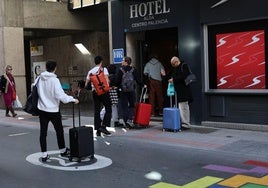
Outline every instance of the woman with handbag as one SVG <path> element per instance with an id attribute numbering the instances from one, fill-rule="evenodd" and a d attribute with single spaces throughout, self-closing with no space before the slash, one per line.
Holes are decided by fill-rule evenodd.
<path id="1" fill-rule="evenodd" d="M 6 109 L 6 117 L 12 117 L 9 115 L 9 111 L 11 112 L 13 117 L 16 117 L 17 115 L 14 110 L 12 104 L 14 103 L 12 102 L 16 100 L 16 94 L 15 81 L 13 75 L 11 74 L 12 70 L 12 66 L 8 65 L 7 65 L 5 69 L 6 73 L 2 75 L 0 85 L 1 89 L 0 87 L 2 93 L 4 102 Z"/>
<path id="2" fill-rule="evenodd" d="M 189 103 L 193 101 L 193 99 L 190 87 L 185 83 L 185 79 L 190 73 L 189 67 L 188 66 L 184 66 L 182 65 L 187 65 L 186 63 L 181 61 L 178 57 L 175 56 L 171 58 L 170 62 L 172 67 L 172 71 L 167 75 L 168 82 L 174 84 L 174 87 L 177 94 L 177 98 L 178 106 L 180 110 L 181 122 L 182 129 L 190 129 L 191 126 L 190 121 L 190 112 Z"/>

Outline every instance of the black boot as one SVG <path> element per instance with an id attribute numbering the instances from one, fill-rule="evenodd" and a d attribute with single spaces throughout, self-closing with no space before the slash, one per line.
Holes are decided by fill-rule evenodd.
<path id="1" fill-rule="evenodd" d="M 9 109 L 10 108 L 6 107 L 6 117 L 11 117 L 9 114 Z"/>
<path id="2" fill-rule="evenodd" d="M 14 111 L 13 107 L 9 107 L 9 109 L 11 112 L 13 117 L 16 117 L 17 115 Z"/>

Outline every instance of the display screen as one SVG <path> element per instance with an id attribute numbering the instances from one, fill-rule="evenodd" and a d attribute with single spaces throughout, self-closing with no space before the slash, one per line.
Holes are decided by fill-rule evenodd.
<path id="1" fill-rule="evenodd" d="M 217 79 L 217 89 L 266 89 L 265 76 L 265 51 L 264 30 L 255 30 L 257 31 L 236 32 L 232 33 L 216 34 L 216 43 Z"/>

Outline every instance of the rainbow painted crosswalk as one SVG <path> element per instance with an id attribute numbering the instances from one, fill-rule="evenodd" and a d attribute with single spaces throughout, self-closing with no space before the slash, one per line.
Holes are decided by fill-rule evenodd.
<path id="1" fill-rule="evenodd" d="M 218 177 L 206 176 L 184 185 L 177 185 L 171 184 L 164 182 L 160 182 L 149 187 L 152 188 L 268 188 L 268 163 L 260 161 L 249 160 L 242 163 L 253 167 L 249 169 L 238 168 L 227 166 L 211 164 L 207 165 L 202 168 L 206 169 L 216 171 L 224 172 L 234 174 L 232 177 L 226 179 Z M 245 175 L 249 173 L 258 175 L 258 177 L 251 176 Z"/>

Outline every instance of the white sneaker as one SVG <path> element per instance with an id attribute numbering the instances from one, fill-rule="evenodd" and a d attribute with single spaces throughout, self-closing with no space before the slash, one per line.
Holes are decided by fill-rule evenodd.
<path id="1" fill-rule="evenodd" d="M 123 119 L 119 119 L 119 123 L 117 124 L 125 126 L 125 123 Z"/>

